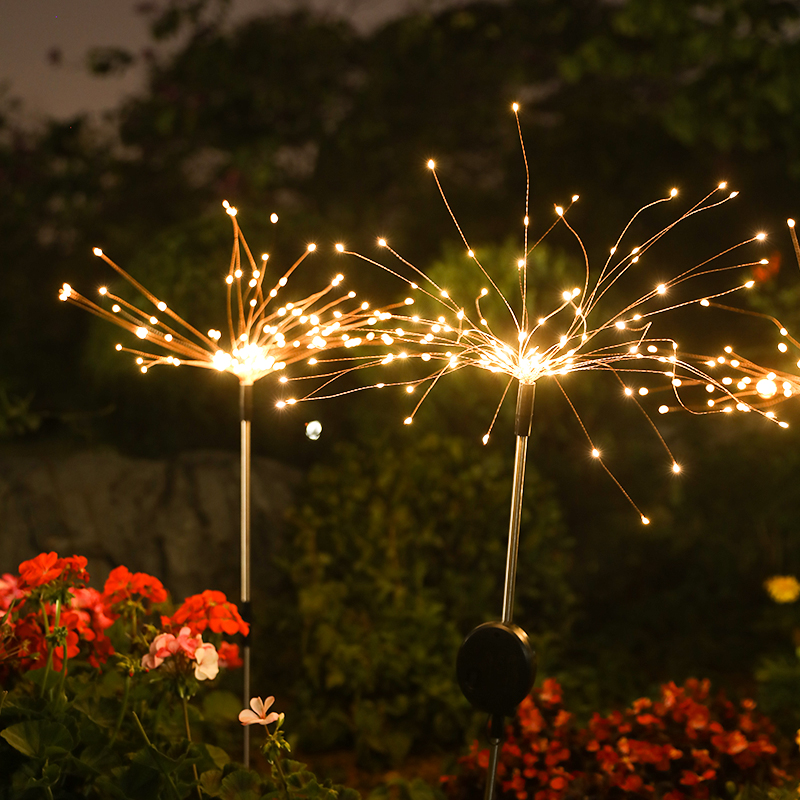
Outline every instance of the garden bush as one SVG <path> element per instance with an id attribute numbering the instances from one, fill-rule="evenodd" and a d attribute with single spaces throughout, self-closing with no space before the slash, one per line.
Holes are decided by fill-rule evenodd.
<path id="1" fill-rule="evenodd" d="M 302 499 L 290 519 L 290 537 L 282 556 L 297 602 L 281 604 L 282 642 L 298 641 L 302 659 L 295 666 L 295 697 L 302 745 L 307 748 L 356 747 L 362 765 L 397 764 L 414 748 L 461 747 L 474 718 L 455 681 L 455 657 L 462 639 L 475 625 L 501 615 L 512 464 L 497 450 L 485 450 L 476 441 L 479 459 L 464 440 L 429 432 L 395 441 L 385 435 L 337 446 L 333 465 L 313 468 L 298 495 Z M 526 481 L 517 591 L 517 620 L 540 650 L 553 654 L 568 631 L 573 600 L 567 581 L 570 545 L 549 487 L 529 468 Z M 324 705 L 312 700 L 324 695 Z"/>
<path id="2" fill-rule="evenodd" d="M 605 715 L 595 713 L 586 727 L 577 726 L 571 713 L 564 709 L 561 686 L 550 678 L 521 703 L 515 718 L 507 727 L 498 765 L 498 795 L 506 800 L 570 800 L 574 798 L 659 798 L 665 800 L 732 797 L 776 787 L 796 785 L 796 776 L 787 772 L 786 752 L 781 753 L 773 724 L 748 698 L 735 705 L 721 693 L 712 695 L 709 680 L 688 679 L 682 687 L 672 682 L 662 685 L 658 699 L 640 698 L 624 711 L 615 710 Z M 461 759 L 461 773 L 443 778 L 443 785 L 450 800 L 471 800 L 483 797 L 489 751 L 474 743 L 469 754 Z"/>

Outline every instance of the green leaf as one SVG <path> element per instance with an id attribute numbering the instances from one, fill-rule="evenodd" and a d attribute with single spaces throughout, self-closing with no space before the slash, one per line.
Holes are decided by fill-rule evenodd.
<path id="1" fill-rule="evenodd" d="M 230 762 L 230 757 L 227 752 L 223 749 L 214 745 L 206 744 L 205 747 L 209 755 L 217 766 L 221 769 Z"/>
<path id="2" fill-rule="evenodd" d="M 3 731 L 0 735 L 15 749 L 27 756 L 37 758 L 46 758 L 63 754 L 71 750 L 74 745 L 73 740 L 65 726 L 53 721 L 26 721 L 11 726 Z"/>
<path id="3" fill-rule="evenodd" d="M 180 767 L 180 762 L 170 758 L 151 745 L 136 752 L 132 759 L 132 763 L 144 765 L 150 768 L 160 769 L 164 773 L 168 775 L 173 773 Z"/>
<path id="4" fill-rule="evenodd" d="M 119 783 L 119 788 L 128 800 L 145 800 L 161 796 L 161 789 L 164 779 L 161 773 L 152 765 L 134 761 L 124 773 Z"/>
<path id="5" fill-rule="evenodd" d="M 219 796 L 220 790 L 222 783 L 222 776 L 223 774 L 221 770 L 209 770 L 202 773 L 199 780 L 201 786 L 206 793 L 215 797 Z"/>
<path id="6" fill-rule="evenodd" d="M 234 772 L 227 776 L 222 782 L 218 796 L 225 800 L 258 800 L 261 796 L 261 788 L 259 779 L 255 773 L 242 769 Z"/>

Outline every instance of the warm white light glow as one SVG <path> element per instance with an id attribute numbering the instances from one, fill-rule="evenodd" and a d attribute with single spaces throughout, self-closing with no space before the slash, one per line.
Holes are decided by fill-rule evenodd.
<path id="1" fill-rule="evenodd" d="M 205 335 L 171 310 L 165 301 L 158 299 L 96 247 L 93 252 L 140 292 L 163 316 L 157 317 L 114 295 L 105 287 L 101 287 L 100 296 L 110 301 L 110 311 L 77 293 L 67 283 L 62 286 L 59 296 L 124 328 L 157 352 L 146 352 L 118 344 L 115 350 L 131 352 L 143 373 L 155 365 L 196 366 L 234 374 L 242 384 L 251 384 L 267 375 L 282 371 L 289 365 L 304 361 L 314 366 L 320 359 L 316 356 L 339 347 L 352 347 L 361 343 L 361 336 L 349 336 L 367 327 L 369 319 L 391 320 L 395 308 L 405 307 L 406 303 L 397 303 L 385 309 L 370 309 L 369 302 L 353 303 L 355 291 L 338 297 L 330 294 L 344 278 L 340 274 L 320 290 L 303 299 L 274 308 L 270 301 L 287 285 L 289 277 L 307 256 L 315 251 L 317 245 L 309 243 L 304 254 L 269 288 L 265 287 L 267 254 L 257 264 L 245 242 L 236 218 L 236 210 L 226 201 L 222 204 L 232 221 L 234 241 L 230 270 L 225 280 L 229 302 L 228 324 L 229 346 L 221 345 L 222 332 L 212 327 Z M 321 377 L 328 382 L 350 367 L 344 362 Z M 280 403 L 290 406 L 298 401 L 291 398 Z M 246 266 L 251 270 L 249 279 L 243 274 Z M 325 358 L 330 364 L 338 359 Z"/>
<path id="2" fill-rule="evenodd" d="M 686 409 L 680 395 L 699 382 L 722 389 L 701 364 L 680 352 L 676 341 L 663 335 L 662 318 L 673 310 L 697 303 L 719 305 L 719 298 L 745 288 L 739 271 L 734 279 L 714 288 L 711 284 L 721 274 L 755 264 L 751 253 L 739 262 L 728 254 L 753 243 L 752 237 L 695 266 L 680 266 L 674 274 L 647 273 L 649 266 L 666 273 L 672 259 L 651 258 L 657 243 L 681 220 L 724 204 L 736 193 L 721 197 L 717 192 L 728 188 L 724 182 L 695 204 L 677 213 L 679 217 L 659 230 L 646 232 L 646 215 L 650 206 L 674 200 L 678 195 L 677 188 L 635 213 L 636 228 L 624 227 L 622 235 L 608 242 L 610 255 L 596 268 L 589 266 L 588 251 L 573 228 L 566 206 L 554 205 L 555 217 L 541 223 L 545 231 L 533 231 L 527 195 L 519 240 L 522 246 L 506 269 L 514 269 L 518 292 L 503 297 L 492 271 L 505 265 L 484 265 L 452 211 L 437 172 L 433 177 L 457 230 L 459 244 L 470 260 L 459 267 L 478 271 L 484 286 L 477 297 L 462 297 L 457 280 L 444 289 L 381 238 L 377 243 L 399 262 L 388 265 L 370 257 L 353 254 L 411 285 L 408 275 L 413 273 L 416 304 L 414 318 L 396 315 L 390 325 L 377 320 L 372 341 L 385 347 L 375 358 L 363 357 L 366 365 L 376 364 L 388 371 L 397 369 L 399 347 L 404 356 L 435 368 L 413 384 L 425 389 L 405 423 L 410 424 L 429 391 L 452 370 L 474 367 L 508 379 L 506 398 L 515 383 L 533 385 L 542 380 L 555 381 L 564 396 L 580 372 L 593 371 L 619 379 L 625 396 L 650 415 L 651 391 L 658 400 L 657 410 L 664 415 L 672 410 L 664 391 Z M 572 277 L 574 289 L 561 288 L 554 297 L 546 281 L 540 283 L 539 263 L 532 254 L 550 226 L 575 237 L 577 253 L 583 257 L 582 274 Z M 634 288 L 643 276 L 651 288 L 624 298 L 623 283 L 632 270 Z M 687 298 L 686 281 L 704 275 L 704 295 Z M 676 473 L 681 469 L 667 447 L 669 467 Z M 406 376 L 386 385 L 411 386 Z M 668 300 L 676 284 L 682 285 L 674 300 Z M 713 359 L 710 370 L 725 370 Z M 599 459 L 599 451 L 589 442 L 592 455 Z M 571 408 L 578 416 L 578 402 Z M 482 441 L 487 442 L 492 425 Z M 650 521 L 641 515 L 643 525 Z"/>

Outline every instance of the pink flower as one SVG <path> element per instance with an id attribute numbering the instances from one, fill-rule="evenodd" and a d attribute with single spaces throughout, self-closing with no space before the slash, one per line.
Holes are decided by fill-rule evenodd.
<path id="1" fill-rule="evenodd" d="M 264 701 L 259 697 L 255 697 L 251 699 L 250 704 L 252 711 L 249 709 L 242 710 L 239 714 L 238 718 L 242 725 L 250 725 L 255 724 L 268 725 L 279 720 L 284 715 L 279 715 L 274 712 L 267 714 L 267 712 L 274 702 L 275 697 L 271 696 Z"/>
<path id="2" fill-rule="evenodd" d="M 194 658 L 198 646 L 202 644 L 202 639 L 200 633 L 192 637 L 190 627 L 182 627 L 179 632 L 177 638 L 173 637 L 175 639 L 174 644 L 170 648 L 172 653 L 176 653 L 182 650 L 190 658 Z"/>
<path id="3" fill-rule="evenodd" d="M 200 633 L 192 637 L 190 629 L 188 626 L 181 628 L 177 636 L 170 633 L 159 634 L 152 642 L 148 653 L 143 656 L 141 664 L 144 669 L 149 670 L 157 668 L 168 658 L 182 653 L 190 660 L 196 661 L 195 670 L 195 677 L 199 680 L 214 679 L 219 672 L 219 656 L 213 644 L 203 643 Z"/>
<path id="4" fill-rule="evenodd" d="M 147 670 L 155 669 L 163 663 L 164 659 L 172 654 L 168 646 L 170 642 L 175 640 L 174 634 L 164 633 L 156 637 L 151 644 L 149 651 L 142 659 L 141 666 Z"/>
<path id="5" fill-rule="evenodd" d="M 208 679 L 213 680 L 217 675 L 219 671 L 219 659 L 218 654 L 213 644 L 209 643 L 201 643 L 197 645 L 194 656 L 197 662 L 194 673 L 197 680 L 201 681 Z"/>
<path id="6" fill-rule="evenodd" d="M 0 610 L 7 610 L 14 600 L 25 597 L 26 593 L 20 588 L 20 579 L 15 575 L 8 573 L 4 573 L 0 578 Z"/>

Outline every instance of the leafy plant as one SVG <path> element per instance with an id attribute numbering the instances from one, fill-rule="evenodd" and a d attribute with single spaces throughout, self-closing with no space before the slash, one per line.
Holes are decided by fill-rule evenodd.
<path id="1" fill-rule="evenodd" d="M 248 626 L 222 592 L 207 591 L 186 599 L 171 615 L 167 593 L 157 578 L 117 566 L 100 592 L 88 586 L 85 557 L 60 558 L 52 551 L 20 564 L 19 575 L 5 574 L 0 579 L 0 674 L 4 688 L 0 698 L 0 798 L 119 798 L 123 800 L 176 799 L 192 796 L 230 798 L 273 796 L 328 799 L 353 793 L 321 782 L 300 763 L 286 761 L 280 781 L 274 775 L 262 777 L 232 762 L 226 751 L 210 741 L 194 741 L 192 727 L 211 737 L 198 708 L 189 702 L 206 683 L 215 680 L 222 666 L 239 666 L 238 648 L 222 636 L 247 632 Z M 207 693 L 203 707 L 209 720 L 233 719 L 238 702 L 230 693 L 218 690 Z M 266 753 L 274 763 L 275 752 Z"/>
<path id="2" fill-rule="evenodd" d="M 500 614 L 507 533 L 510 466 L 496 451 L 481 450 L 480 460 L 462 440 L 429 433 L 411 441 L 394 442 L 386 436 L 336 447 L 335 467 L 322 466 L 312 469 L 290 521 L 292 535 L 283 559 L 298 599 L 296 617 L 287 619 L 284 635 L 299 634 L 302 659 L 294 694 L 301 715 L 298 726 L 304 746 L 323 748 L 354 743 L 362 763 L 400 762 L 414 746 L 449 746 L 460 743 L 473 715 L 455 684 L 455 655 L 464 636 L 475 625 Z M 538 645 L 553 651 L 568 628 L 572 598 L 566 582 L 570 544 L 561 529 L 559 511 L 547 488 L 530 469 L 526 489 L 526 510 L 519 561 L 518 620 Z M 325 708 L 317 709 L 310 699 L 324 693 Z"/>

